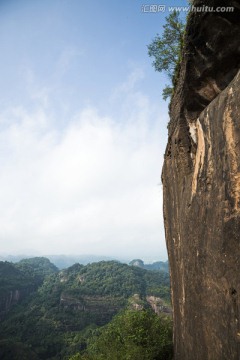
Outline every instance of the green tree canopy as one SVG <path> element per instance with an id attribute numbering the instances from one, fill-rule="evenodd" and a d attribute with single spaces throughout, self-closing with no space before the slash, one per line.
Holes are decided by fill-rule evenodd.
<path id="1" fill-rule="evenodd" d="M 158 316 L 151 311 L 141 311 L 127 310 L 114 317 L 112 321 L 101 329 L 97 330 L 96 336 L 91 339 L 90 340 L 87 353 L 89 359 L 94 360 L 110 360 L 114 359 L 119 360 L 171 360 L 173 355 L 172 350 L 172 328 L 171 319 L 164 317 L 159 318 Z"/>
<path id="2" fill-rule="evenodd" d="M 156 71 L 162 72 L 162 71 L 166 73 L 170 79 L 172 84 L 171 86 L 166 86 L 163 91 L 163 99 L 165 100 L 169 97 L 171 97 L 176 83 L 177 77 L 179 70 L 181 58 L 181 53 L 183 46 L 185 23 L 181 20 L 179 12 L 174 11 L 166 18 L 166 22 L 164 26 L 163 25 L 164 30 L 162 35 L 157 34 L 153 40 L 148 46 L 148 52 L 149 56 L 154 58 L 153 65 Z"/>

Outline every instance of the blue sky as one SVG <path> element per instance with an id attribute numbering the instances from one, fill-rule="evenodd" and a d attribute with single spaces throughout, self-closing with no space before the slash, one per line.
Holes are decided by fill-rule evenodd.
<path id="1" fill-rule="evenodd" d="M 148 260 L 167 259 L 162 218 L 162 199 L 160 177 L 164 149 L 166 145 L 168 116 L 167 103 L 162 101 L 161 92 L 168 79 L 154 70 L 147 54 L 147 46 L 156 34 L 161 33 L 166 13 L 142 13 L 142 5 L 151 3 L 134 0 L 114 1 L 50 0 L 0 0 L 0 45 L 1 49 L 0 70 L 1 85 L 0 90 L 0 199 L 1 203 L 0 216 L 1 227 L 0 232 L 1 249 L 3 253 L 50 254 L 88 254 L 105 255 L 131 259 L 138 257 Z M 184 6 L 186 1 L 165 1 L 166 5 Z"/>

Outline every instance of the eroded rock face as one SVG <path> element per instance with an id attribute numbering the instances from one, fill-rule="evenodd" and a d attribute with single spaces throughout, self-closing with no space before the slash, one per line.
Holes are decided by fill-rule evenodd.
<path id="1" fill-rule="evenodd" d="M 116 298 L 109 296 L 92 296 L 84 295 L 80 297 L 75 297 L 66 293 L 62 293 L 60 299 L 60 309 L 64 311 L 70 310 L 76 312 L 81 312 L 85 313 L 87 318 L 95 317 L 93 322 L 100 326 L 104 325 L 111 320 L 113 316 L 117 314 L 121 309 L 123 309 L 126 304 L 122 298 Z M 78 329 L 72 326 L 71 329 L 72 331 L 76 331 Z"/>
<path id="2" fill-rule="evenodd" d="M 153 310 L 157 315 L 161 315 L 163 313 L 168 314 L 172 314 L 172 311 L 170 307 L 168 305 L 167 307 L 165 303 L 161 298 L 154 296 L 147 296 L 146 299 L 149 304 Z"/>
<path id="3" fill-rule="evenodd" d="M 33 292 L 33 286 L 32 288 L 28 288 L 17 290 L 19 289 L 11 290 L 10 290 L 4 293 L 0 294 L 0 321 L 4 319 L 9 310 L 15 305 L 25 298 L 30 295 L 31 292 Z"/>
<path id="4" fill-rule="evenodd" d="M 169 140 L 166 151 L 162 177 L 164 192 L 164 218 L 170 266 L 174 320 L 175 360 L 219 360 L 223 359 L 240 360 L 240 277 L 239 273 L 240 267 L 240 71 L 240 1 L 218 1 L 195 1 L 195 5 L 200 4 L 220 6 L 235 6 L 235 11 L 231 14 L 191 14 L 188 25 L 185 52 L 178 86 L 171 104 L 169 132 Z"/>

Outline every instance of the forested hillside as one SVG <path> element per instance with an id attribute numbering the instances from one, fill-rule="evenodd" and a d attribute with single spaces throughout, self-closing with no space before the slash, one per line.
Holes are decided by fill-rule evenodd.
<path id="1" fill-rule="evenodd" d="M 23 260 L 16 264 L 14 264 L 7 262 L 0 262 L 0 319 L 3 319 L 11 308 L 25 299 L 29 298 L 30 294 L 36 291 L 43 281 L 47 275 L 56 273 L 58 270 L 48 259 L 39 257 L 41 258 L 36 258 Z"/>
<path id="2" fill-rule="evenodd" d="M 2 354 L 1 359 L 14 359 L 14 353 L 32 351 L 38 359 L 67 359 L 71 356 L 85 351 L 97 328 L 109 323 L 113 316 L 126 309 L 138 313 L 146 310 L 156 316 L 152 309 L 159 313 L 170 312 L 169 275 L 163 272 L 154 272 L 131 266 L 114 261 L 104 261 L 87 265 L 76 264 L 64 270 L 58 271 L 56 267 L 44 258 L 36 258 L 23 260 L 16 264 L 0 262 L 1 276 L 2 280 L 0 290 L 2 296 L 8 297 L 11 292 L 20 291 L 24 285 L 32 289 L 25 296 L 18 298 L 6 312 L 2 320 L 0 332 Z"/>

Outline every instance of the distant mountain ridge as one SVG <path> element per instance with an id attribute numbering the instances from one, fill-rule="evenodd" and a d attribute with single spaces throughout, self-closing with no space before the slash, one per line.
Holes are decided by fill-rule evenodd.
<path id="1" fill-rule="evenodd" d="M 79 263 L 85 265 L 96 262 L 105 261 L 117 261 L 131 265 L 135 265 L 148 270 L 160 270 L 168 272 L 168 261 L 164 262 L 165 261 L 158 261 L 151 264 L 144 264 L 144 260 L 138 259 L 132 260 L 129 264 L 129 261 L 115 257 L 95 255 L 90 254 L 88 255 L 66 255 L 63 254 L 59 255 L 51 255 L 41 256 L 48 259 L 60 270 L 65 269 L 75 264 L 75 263 Z M 41 258 L 38 256 L 28 256 L 24 255 L 0 255 L 0 261 L 6 261 L 16 263 L 22 260 L 34 258 Z M 139 265 L 133 264 L 133 262 L 139 262 Z"/>
<path id="2" fill-rule="evenodd" d="M 113 260 L 120 261 L 120 260 L 113 257 L 104 256 L 92 255 L 91 254 L 87 255 L 66 255 L 63 254 L 59 255 L 47 255 L 41 256 L 48 259 L 59 269 L 64 269 L 69 267 L 75 264 L 75 263 L 79 263 L 85 265 L 89 264 L 90 263 L 104 261 L 111 261 Z M 21 254 L 23 255 L 0 255 L 0 261 L 6 261 L 14 263 L 16 263 L 22 260 L 31 259 L 38 257 L 38 256 L 31 255 L 27 255 Z M 124 262 L 126 261 L 122 261 L 120 262 Z"/>
<path id="3" fill-rule="evenodd" d="M 151 264 L 144 264 L 144 261 L 140 259 L 133 259 L 129 264 L 129 265 L 138 267 L 143 269 L 155 271 L 161 271 L 169 273 L 169 266 L 168 261 L 165 262 L 161 261 L 155 262 Z"/>

